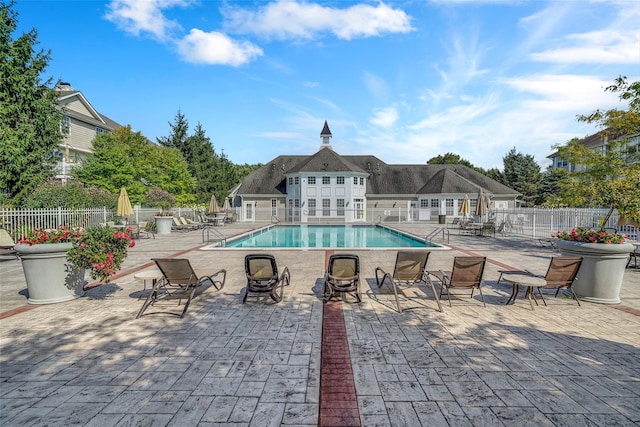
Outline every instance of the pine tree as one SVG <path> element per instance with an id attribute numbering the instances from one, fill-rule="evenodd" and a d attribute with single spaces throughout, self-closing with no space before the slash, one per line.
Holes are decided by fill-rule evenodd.
<path id="1" fill-rule="evenodd" d="M 12 10 L 14 2 L 0 4 L 0 5 L 0 192 L 5 192 L 12 204 L 19 205 L 22 199 L 52 175 L 55 162 L 54 154 L 63 137 L 60 126 L 63 116 L 58 108 L 56 92 L 52 89 L 52 78 L 42 81 L 41 77 L 50 62 L 50 51 L 41 50 L 36 52 L 35 47 L 38 43 L 35 28 L 14 39 L 12 37 L 17 28 L 17 13 Z"/>

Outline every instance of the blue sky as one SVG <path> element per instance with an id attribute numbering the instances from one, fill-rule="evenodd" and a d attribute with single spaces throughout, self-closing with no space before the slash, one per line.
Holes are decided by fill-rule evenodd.
<path id="1" fill-rule="evenodd" d="M 513 146 L 521 153 L 533 155 L 544 170 L 553 145 L 595 132 L 595 127 L 576 122 L 576 115 L 589 113 L 598 108 L 626 108 L 615 95 L 603 91 L 619 74 L 638 81 L 640 73 L 640 3 L 636 0 L 511 1 L 491 0 L 425 0 L 353 1 L 349 0 L 197 1 L 186 0 L 26 1 L 16 3 L 20 31 L 38 30 L 39 47 L 51 50 L 52 60 L 45 76 L 71 83 L 99 112 L 153 140 L 168 135 L 178 109 L 187 117 L 191 130 L 200 122 L 219 154 L 222 149 L 233 163 L 264 163 L 281 154 L 313 154 L 321 144 L 319 134 L 326 118 L 333 134 L 333 149 L 340 154 L 371 154 L 390 164 L 423 163 L 435 156 L 452 152 L 483 168 L 502 167 L 502 158 Z"/>

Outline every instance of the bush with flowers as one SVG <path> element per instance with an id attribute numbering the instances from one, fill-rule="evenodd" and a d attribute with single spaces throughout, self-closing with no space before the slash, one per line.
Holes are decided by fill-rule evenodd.
<path id="1" fill-rule="evenodd" d="M 597 230 L 584 227 L 573 228 L 571 231 L 559 231 L 551 236 L 561 240 L 585 243 L 621 244 L 625 243 L 626 235 L 607 232 L 603 230 Z"/>
<path id="2" fill-rule="evenodd" d="M 26 232 L 18 241 L 19 244 L 25 244 L 31 246 L 38 244 L 65 243 L 77 241 L 83 231 L 82 229 L 73 229 L 69 227 L 61 227 L 57 229 L 49 229 L 35 228 Z"/>
<path id="3" fill-rule="evenodd" d="M 131 227 L 123 231 L 116 230 L 103 226 L 92 226 L 85 229 L 73 229 L 66 226 L 51 230 L 35 228 L 27 232 L 17 243 L 31 246 L 39 244 L 56 243 L 73 243 L 72 248 L 67 251 L 67 261 L 71 263 L 77 268 L 89 271 L 91 277 L 106 282 L 112 276 L 121 269 L 122 264 L 127 255 L 127 250 L 135 245 L 132 235 Z"/>
<path id="4" fill-rule="evenodd" d="M 123 231 L 116 230 L 103 226 L 93 226 L 84 230 L 78 239 L 73 242 L 73 247 L 67 252 L 67 260 L 72 263 L 78 268 L 88 270 L 92 279 L 98 279 L 106 283 L 110 277 L 116 274 L 121 268 L 123 262 L 127 255 L 127 249 L 135 246 L 135 242 L 132 237 L 132 228 L 130 227 Z"/>

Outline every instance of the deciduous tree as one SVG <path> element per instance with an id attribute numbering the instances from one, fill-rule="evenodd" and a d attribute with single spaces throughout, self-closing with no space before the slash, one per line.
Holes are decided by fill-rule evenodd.
<path id="1" fill-rule="evenodd" d="M 640 222 L 640 145 L 639 141 L 640 129 L 640 82 L 628 83 L 626 77 L 621 76 L 604 90 L 619 94 L 620 101 L 629 101 L 629 106 L 627 110 L 613 109 L 603 111 L 597 110 L 590 114 L 578 116 L 578 120 L 589 123 L 595 123 L 602 128 L 601 137 L 607 139 L 607 149 L 602 152 L 589 149 L 575 139 L 557 148 L 562 158 L 581 167 L 578 171 L 570 173 L 560 183 L 562 199 L 571 206 L 615 207 L 621 216 L 629 220 Z"/>

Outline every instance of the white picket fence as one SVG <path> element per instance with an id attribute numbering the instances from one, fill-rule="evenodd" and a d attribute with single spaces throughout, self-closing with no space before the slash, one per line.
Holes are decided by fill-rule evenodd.
<path id="1" fill-rule="evenodd" d="M 107 221 L 135 223 L 152 220 L 158 209 L 134 207 L 134 213 L 126 218 L 117 217 L 115 209 L 97 208 L 69 209 L 60 207 L 52 209 L 12 209 L 4 208 L 0 209 L 0 227 L 7 230 L 14 240 L 19 239 L 26 231 L 34 228 L 53 229 L 61 226 L 82 227 L 106 223 Z M 183 216 L 197 221 L 198 211 L 192 208 L 175 208 L 171 210 L 179 217 Z"/>
<path id="2" fill-rule="evenodd" d="M 494 210 L 489 212 L 488 217 L 493 219 L 503 235 L 509 235 L 536 238 L 550 238 L 552 234 L 560 230 L 569 230 L 575 227 L 601 228 L 603 218 L 608 214 L 609 209 L 581 209 L 575 208 L 553 209 L 522 208 L 511 210 Z M 85 227 L 110 221 L 119 222 L 124 219 L 116 216 L 115 210 L 104 208 L 80 209 L 60 208 L 51 209 L 0 209 L 0 228 L 6 229 L 16 241 L 25 231 L 36 227 L 43 228 L 56 228 L 62 225 L 74 227 Z M 420 221 L 416 210 L 401 208 L 394 209 L 391 215 L 388 210 L 369 208 L 363 213 L 365 222 L 372 223 L 383 223 L 391 225 L 395 223 L 429 223 L 438 222 L 438 217 L 428 221 Z M 618 215 L 615 210 L 603 227 L 630 235 L 635 240 L 639 235 L 638 228 L 631 226 L 617 226 Z M 300 214 L 293 215 L 293 221 L 288 221 L 284 218 L 273 216 L 271 210 L 257 211 L 251 220 L 258 222 L 299 222 Z M 157 213 L 157 209 L 134 207 L 134 214 L 127 218 L 129 223 L 153 220 L 153 216 Z M 176 216 L 198 220 L 198 210 L 193 208 L 176 208 L 172 209 Z M 319 216 L 308 221 L 308 223 L 323 223 L 329 220 Z M 240 210 L 237 216 L 237 221 L 244 221 Z M 330 223 L 338 223 L 340 218 L 331 218 Z M 459 215 L 447 216 L 448 221 Z"/>

